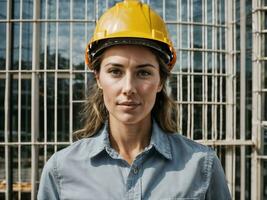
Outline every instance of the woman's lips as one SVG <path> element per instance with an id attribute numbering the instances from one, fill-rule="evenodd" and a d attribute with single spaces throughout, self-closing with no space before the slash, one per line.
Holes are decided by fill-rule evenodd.
<path id="1" fill-rule="evenodd" d="M 126 109 L 134 109 L 142 104 L 138 103 L 139 102 L 121 102 L 119 103 L 118 104 L 118 105 Z"/>
<path id="2" fill-rule="evenodd" d="M 137 102 L 121 102 L 117 104 L 121 105 L 130 106 L 136 106 L 141 104 Z"/>

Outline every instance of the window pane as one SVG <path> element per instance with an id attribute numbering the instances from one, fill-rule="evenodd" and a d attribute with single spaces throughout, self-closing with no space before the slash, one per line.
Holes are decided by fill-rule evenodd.
<path id="1" fill-rule="evenodd" d="M 0 146 L 0 166 L 3 166 L 1 167 L 0 168 L 0 181 L 3 181 L 5 178 L 5 173 L 6 175 L 5 170 L 5 166 L 4 168 L 5 164 L 5 148 L 4 146 Z M 0 196 L 1 198 L 1 194 Z"/>
<path id="2" fill-rule="evenodd" d="M 69 0 L 65 0 L 63 1 L 59 1 L 59 18 L 62 19 L 70 19 L 70 2 Z"/>
<path id="3" fill-rule="evenodd" d="M 267 160 L 261 160 L 262 164 L 262 168 L 263 182 L 263 186 L 262 184 L 263 189 L 262 190 L 263 194 L 261 194 L 263 197 L 263 199 L 267 199 L 267 169 L 266 171 L 267 167 Z M 267 132 L 265 129 L 265 133 Z"/>
<path id="4" fill-rule="evenodd" d="M 58 1 L 52 0 L 47 0 L 48 2 L 48 6 L 47 4 L 48 8 L 48 19 L 55 19 L 56 17 L 57 6 L 56 3 Z"/>
<path id="5" fill-rule="evenodd" d="M 194 48 L 202 48 L 202 26 L 194 26 L 193 30 L 194 44 Z"/>
<path id="6" fill-rule="evenodd" d="M 21 65 L 22 69 L 31 69 L 32 63 L 32 24 L 28 23 L 24 23 L 23 25 L 22 42 L 22 61 Z"/>
<path id="7" fill-rule="evenodd" d="M 212 139 L 212 126 L 214 122 L 214 118 L 212 114 L 213 112 L 212 113 L 213 109 L 212 111 L 212 105 L 207 105 L 207 139 Z"/>
<path id="8" fill-rule="evenodd" d="M 90 20 L 95 20 L 95 16 L 96 16 L 95 12 L 96 12 L 95 8 L 95 4 L 94 1 L 90 0 L 86 0 L 87 2 L 87 19 Z"/>
<path id="9" fill-rule="evenodd" d="M 168 84 L 168 85 L 170 88 L 170 93 L 174 101 L 175 100 L 176 102 L 177 98 L 177 85 L 178 87 L 177 82 L 177 75 L 173 74 L 171 74 Z"/>
<path id="10" fill-rule="evenodd" d="M 186 136 L 187 135 L 187 131 L 186 131 L 188 127 L 188 117 L 190 114 L 190 107 L 188 105 L 184 104 L 182 106 L 182 112 L 183 110 L 182 115 L 182 126 L 181 124 L 182 131 L 181 133 Z"/>
<path id="11" fill-rule="evenodd" d="M 207 64 L 208 72 L 211 72 L 213 67 L 213 61 L 214 63 L 213 59 L 214 61 L 213 54 L 213 53 L 208 52 L 207 55 Z"/>
<path id="12" fill-rule="evenodd" d="M 45 19 L 47 17 L 46 14 L 46 10 L 47 6 L 46 2 L 48 1 L 45 0 L 40 0 L 40 17 L 41 19 Z"/>
<path id="13" fill-rule="evenodd" d="M 190 94 L 189 87 L 190 77 L 186 75 L 182 76 L 182 92 L 183 96 L 182 97 L 182 101 L 188 101 L 190 100 L 190 96 L 187 94 Z"/>
<path id="14" fill-rule="evenodd" d="M 31 105 L 31 79 L 22 79 L 21 94 L 21 120 L 22 118 L 21 125 L 21 140 L 27 142 L 25 141 L 30 142 L 31 140 Z"/>
<path id="15" fill-rule="evenodd" d="M 225 0 L 220 0 L 219 3 L 219 11 L 220 9 L 219 16 L 219 23 L 221 24 L 225 24 Z M 250 6 L 248 5 L 251 4 L 252 1 L 248 1 L 250 2 L 246 2 L 246 7 Z"/>
<path id="16" fill-rule="evenodd" d="M 225 120 L 226 122 L 226 117 L 225 119 L 226 113 L 226 106 L 224 105 L 219 105 L 218 108 L 217 112 L 216 115 L 217 113 L 218 134 L 218 139 L 225 139 L 226 125 Z"/>
<path id="17" fill-rule="evenodd" d="M 187 25 L 182 25 L 180 26 L 181 28 L 181 47 L 184 48 L 189 48 L 189 31 L 188 33 L 189 26 Z"/>
<path id="18" fill-rule="evenodd" d="M 221 28 L 221 35 L 222 33 L 221 39 L 221 44 L 222 42 L 221 46 L 221 49 L 225 50 L 225 39 L 226 29 L 225 28 Z M 251 40 L 247 39 L 249 40 L 247 40 L 248 44 L 253 40 Z"/>
<path id="19" fill-rule="evenodd" d="M 212 97 L 213 84 L 212 86 L 213 77 L 211 76 L 207 76 L 207 87 L 208 91 L 207 92 L 208 96 L 207 100 L 210 102 L 213 100 Z"/>
<path id="20" fill-rule="evenodd" d="M 262 83 L 263 87 L 263 88 L 267 89 L 267 61 L 265 61 L 262 63 L 262 67 L 263 79 L 263 85 Z"/>
<path id="21" fill-rule="evenodd" d="M 193 61 L 194 71 L 197 72 L 201 72 L 203 67 L 202 64 L 202 52 L 200 52 L 196 51 L 195 53 L 194 51 Z"/>
<path id="22" fill-rule="evenodd" d="M 59 24 L 59 30 L 58 47 L 58 68 L 61 69 L 68 69 L 69 67 L 69 56 L 70 48 L 69 44 L 70 38 L 69 31 L 70 33 L 70 25 L 68 24 L 63 23 Z"/>
<path id="23" fill-rule="evenodd" d="M 212 0 L 207 0 L 207 23 L 212 23 L 213 19 L 212 17 L 213 13 L 213 9 L 212 8 L 214 1 Z"/>
<path id="24" fill-rule="evenodd" d="M 0 114 L 1 118 L 0 123 L 0 142 L 3 142 L 4 140 L 4 135 L 5 125 L 5 121 L 8 119 L 5 119 L 5 108 L 4 104 L 5 96 L 5 79 L 0 79 Z"/>
<path id="25" fill-rule="evenodd" d="M 189 17 L 188 6 L 188 1 L 186 0 L 181 0 L 181 11 L 182 21 L 189 21 L 188 15 Z"/>
<path id="26" fill-rule="evenodd" d="M 55 67 L 56 45 L 56 24 L 54 23 L 50 23 L 48 24 L 47 41 L 47 69 L 54 69 Z"/>
<path id="27" fill-rule="evenodd" d="M 39 84 L 39 132 L 40 130 L 39 135 L 39 141 L 44 141 L 44 129 L 45 131 L 44 124 L 45 123 L 44 120 L 45 120 L 44 115 L 45 107 L 44 103 L 45 99 L 43 99 L 47 97 L 45 96 L 44 83 L 44 74 L 42 73 L 40 73 Z"/>
<path id="28" fill-rule="evenodd" d="M 74 24 L 73 27 L 73 33 L 72 46 L 73 48 L 72 53 L 73 59 L 72 57 L 73 63 L 73 68 L 76 69 L 84 69 L 84 55 L 86 43 L 90 40 L 86 41 L 85 40 L 85 28 L 84 24 Z"/>
<path id="29" fill-rule="evenodd" d="M 164 19 L 165 16 L 163 16 L 163 1 L 150 1 L 150 5 L 152 8 L 154 10 Z"/>
<path id="30" fill-rule="evenodd" d="M 69 141 L 69 79 L 58 79 L 58 87 L 57 112 L 57 120 L 58 132 L 57 136 L 58 141 Z"/>
<path id="31" fill-rule="evenodd" d="M 98 0 L 97 3 L 98 1 L 97 5 L 98 3 L 97 7 L 98 5 L 98 11 L 95 6 L 93 9 L 96 10 L 96 14 L 97 16 L 96 20 L 98 20 L 102 14 L 106 11 L 107 7 L 106 1 L 102 1 L 104 0 L 100 1 Z"/>
<path id="32" fill-rule="evenodd" d="M 85 98 L 85 78 L 83 73 L 76 73 L 74 74 L 73 87 L 73 99 L 76 100 L 84 100 Z"/>
<path id="33" fill-rule="evenodd" d="M 0 23 L 0 70 L 4 70 L 5 69 L 6 59 L 5 60 L 6 56 L 6 24 L 4 23 Z"/>
<path id="34" fill-rule="evenodd" d="M 215 44 L 216 45 L 216 49 L 221 50 L 225 50 L 224 48 L 224 44 L 222 43 L 225 43 L 221 41 L 225 41 L 222 39 L 226 39 L 224 37 L 224 30 L 219 28 L 216 28 L 215 31 L 217 31 L 217 38 L 216 36 L 217 41 L 217 45 Z"/>
<path id="35" fill-rule="evenodd" d="M 177 1 L 165 1 L 166 16 L 166 20 L 175 21 L 177 20 Z"/>
<path id="36" fill-rule="evenodd" d="M 208 49 L 212 49 L 213 34 L 212 33 L 213 28 L 211 27 L 207 27 L 207 47 Z"/>
<path id="37" fill-rule="evenodd" d="M 168 29 L 171 39 L 173 43 L 174 47 L 177 47 L 177 25 L 175 24 L 168 24 Z"/>
<path id="38" fill-rule="evenodd" d="M 193 76 L 194 92 L 194 101 L 202 101 L 203 89 L 203 85 L 202 78 L 203 80 L 202 76 L 196 75 L 197 76 Z M 200 123 L 200 121 L 197 122 Z"/>
<path id="39" fill-rule="evenodd" d="M 11 116 L 9 120 L 11 120 L 12 128 L 11 128 L 12 130 L 11 135 L 12 133 L 11 140 L 14 141 L 18 141 L 18 81 L 17 79 L 13 79 L 12 82 L 11 103 Z"/>
<path id="40" fill-rule="evenodd" d="M 186 51 L 180 51 L 182 52 L 181 61 L 180 59 L 181 65 L 181 67 L 183 71 L 187 71 L 189 67 L 189 53 Z"/>
<path id="41" fill-rule="evenodd" d="M 21 180 L 22 182 L 26 182 L 30 183 L 31 181 L 31 146 L 27 146 L 25 145 L 21 147 Z M 28 187 L 29 191 L 30 193 L 30 187 Z"/>
<path id="42" fill-rule="evenodd" d="M 14 184 L 19 184 L 17 183 L 18 181 L 18 148 L 17 146 L 13 146 L 9 149 L 11 149 L 10 156 L 11 163 L 12 169 L 9 170 L 12 170 L 13 180 Z"/>
<path id="43" fill-rule="evenodd" d="M 12 9 L 13 7 L 12 13 L 12 17 L 13 19 L 17 19 L 20 18 L 20 0 L 13 0 L 12 2 L 13 6 Z"/>
<path id="44" fill-rule="evenodd" d="M 46 37 L 45 32 L 47 31 L 46 27 L 47 23 L 41 23 L 40 26 L 40 61 L 39 65 L 40 69 L 44 69 L 44 64 L 45 62 L 44 63 L 45 51 L 45 35 Z"/>
<path id="45" fill-rule="evenodd" d="M 201 22 L 202 20 L 202 0 L 193 0 L 193 21 L 196 22 Z"/>
<path id="46" fill-rule="evenodd" d="M 8 1 L 4 0 L 0 0 L 0 19 L 6 19 L 6 12 L 7 8 L 6 5 L 7 7 L 6 2 Z"/>
<path id="47" fill-rule="evenodd" d="M 19 23 L 14 23 L 13 26 L 13 38 L 12 36 L 13 40 L 12 53 L 12 64 L 11 69 L 16 70 L 18 69 L 19 63 L 19 37 L 18 37 L 20 33 L 20 27 Z"/>
<path id="48" fill-rule="evenodd" d="M 54 88 L 55 86 L 54 75 L 50 75 L 50 73 L 47 78 L 47 108 L 44 109 L 47 109 L 47 141 L 54 141 L 54 127 L 55 125 L 54 121 L 55 103 L 55 92 Z"/>
<path id="49" fill-rule="evenodd" d="M 262 103 L 263 107 L 262 105 L 263 111 L 262 109 L 263 115 L 263 120 L 266 121 L 267 121 L 267 92 L 263 92 L 262 97 Z"/>
<path id="50" fill-rule="evenodd" d="M 202 105 L 194 105 L 194 116 L 193 114 L 194 120 L 194 130 L 193 139 L 199 140 L 197 139 L 203 139 L 203 129 L 202 125 L 203 119 L 202 120 L 203 113 L 202 115 L 203 110 L 202 109 Z M 201 89 L 200 87 L 199 89 Z"/>
<path id="51" fill-rule="evenodd" d="M 31 19 L 33 16 L 33 0 L 23 0 L 23 18 L 26 19 Z"/>
<path id="52" fill-rule="evenodd" d="M 85 19 L 85 0 L 77 0 L 73 1 L 73 18 L 76 19 Z"/>

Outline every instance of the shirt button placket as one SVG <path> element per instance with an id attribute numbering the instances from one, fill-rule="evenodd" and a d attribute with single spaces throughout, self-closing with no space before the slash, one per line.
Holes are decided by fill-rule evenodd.
<path id="1" fill-rule="evenodd" d="M 138 175 L 140 171 L 139 167 L 135 165 L 133 165 L 132 168 L 132 173 L 133 179 L 135 183 L 135 186 L 133 188 L 134 192 L 133 190 L 133 198 L 134 200 L 138 200 L 141 199 L 141 195 L 140 180 Z"/>
<path id="2" fill-rule="evenodd" d="M 133 168 L 133 172 L 136 176 L 137 175 L 139 171 L 137 167 L 135 167 Z"/>

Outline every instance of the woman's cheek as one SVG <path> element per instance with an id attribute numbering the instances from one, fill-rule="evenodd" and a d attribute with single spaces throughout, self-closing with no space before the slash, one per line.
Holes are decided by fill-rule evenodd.
<path id="1" fill-rule="evenodd" d="M 117 80 L 116 79 L 111 77 L 108 75 L 104 75 L 100 76 L 100 82 L 102 86 L 103 87 L 111 89 L 115 86 L 114 85 L 119 81 Z"/>
<path id="2" fill-rule="evenodd" d="M 145 93 L 149 92 L 150 94 L 155 92 L 155 94 L 158 90 L 159 84 L 155 82 L 149 82 L 141 84 L 140 84 L 139 88 L 141 88 L 139 89 Z"/>

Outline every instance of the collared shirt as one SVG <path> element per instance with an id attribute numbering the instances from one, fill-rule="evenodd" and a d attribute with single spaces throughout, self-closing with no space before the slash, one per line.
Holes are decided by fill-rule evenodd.
<path id="1" fill-rule="evenodd" d="M 214 151 L 210 148 L 190 140 L 179 134 L 171 134 L 163 132 L 155 121 L 153 121 L 151 140 L 150 145 L 141 152 L 130 166 L 110 145 L 107 123 L 97 134 L 92 137 L 80 140 L 53 155 L 46 164 L 43 170 L 39 187 L 38 196 L 39 200 L 47 199 L 50 200 L 54 199 L 87 200 L 95 199 L 100 200 L 136 200 L 147 199 L 158 200 L 195 199 L 203 200 L 206 199 L 227 200 L 231 199 L 221 164 Z"/>

